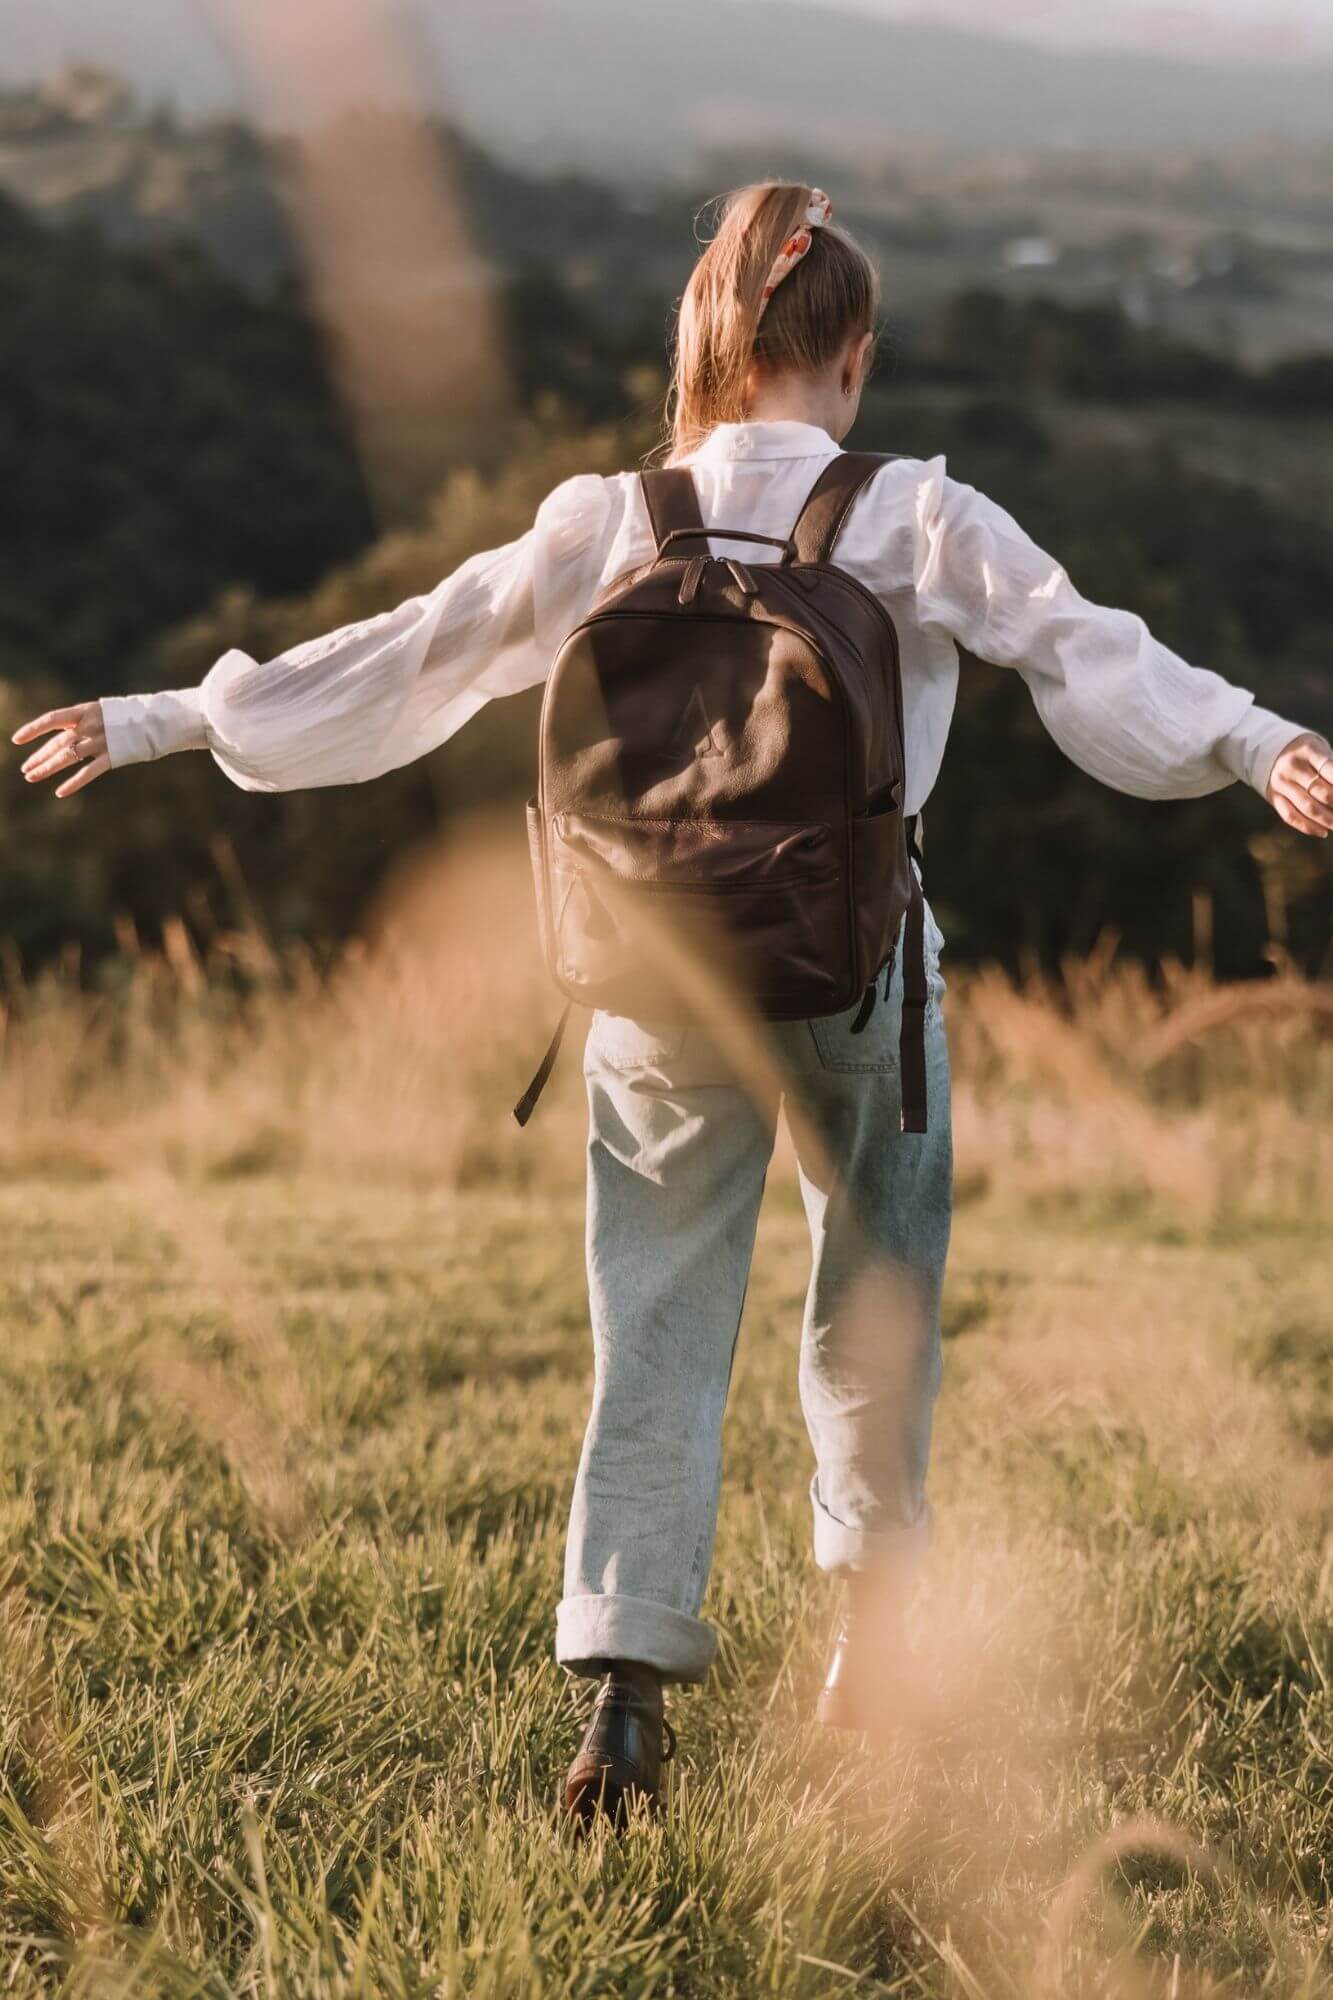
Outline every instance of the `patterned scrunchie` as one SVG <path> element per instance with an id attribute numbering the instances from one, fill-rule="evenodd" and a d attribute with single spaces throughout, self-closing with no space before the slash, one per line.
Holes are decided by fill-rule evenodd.
<path id="1" fill-rule="evenodd" d="M 822 190 L 812 189 L 810 203 L 805 214 L 803 226 L 785 242 L 772 267 L 763 292 L 763 302 L 765 307 L 777 288 L 809 251 L 812 241 L 812 231 L 830 222 L 833 211 L 831 200 Z"/>

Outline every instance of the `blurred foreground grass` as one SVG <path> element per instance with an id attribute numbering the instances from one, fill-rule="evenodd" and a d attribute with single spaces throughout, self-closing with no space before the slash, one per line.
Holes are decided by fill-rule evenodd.
<path id="1" fill-rule="evenodd" d="M 1107 961 L 1072 969 L 1059 988 L 978 976 L 952 983 L 961 1191 L 933 1492 L 939 1536 L 914 1604 L 910 1707 L 892 1752 L 821 1739 L 806 1723 L 835 1601 L 808 1558 L 807 1457 L 793 1381 L 805 1233 L 786 1161 L 772 1177 L 729 1418 L 727 1483 L 709 1611 L 724 1639 L 711 1688 L 672 1701 L 683 1745 L 666 1814 L 619 1843 L 572 1844 L 550 1807 L 578 1729 L 578 1697 L 549 1658 L 564 1516 L 590 1382 L 582 1272 L 577 1060 L 526 1138 L 504 1122 L 552 1007 L 532 963 L 525 888 L 503 844 L 406 883 L 373 943 L 333 981 L 266 963 L 264 939 L 240 923 L 200 960 L 181 933 L 92 1002 L 60 981 L 14 999 L 0 1089 L 4 1522 L 0 1647 L 0 1969 L 15 1994 L 760 1995 L 1333 1994 L 1329 1869 L 1333 1853 L 1333 1252 L 1328 1232 L 1333 1055 L 1323 994 L 1288 982 L 1233 995 L 1179 970 L 1159 988 Z"/>

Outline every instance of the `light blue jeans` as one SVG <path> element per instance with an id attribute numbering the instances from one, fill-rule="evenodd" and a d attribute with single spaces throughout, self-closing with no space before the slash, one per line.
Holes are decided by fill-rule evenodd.
<path id="1" fill-rule="evenodd" d="M 571 1671 L 593 1673 L 606 1658 L 647 1662 L 669 1679 L 702 1679 L 715 1653 L 715 1634 L 698 1615 L 710 1568 L 721 1473 L 721 1429 L 778 1107 L 775 1092 L 743 1087 L 708 1029 L 594 1015 L 583 1060 L 590 1107 L 587 1255 L 595 1360 L 595 1394 L 574 1492 L 556 1656 Z M 800 1352 L 799 1389 L 816 1465 L 811 1487 L 816 1562 L 833 1572 L 911 1561 L 929 1536 L 925 1478 L 940 1364 L 939 1303 L 950 1229 L 952 1165 L 948 1058 L 941 1010 L 940 933 L 927 911 L 929 1133 L 900 1131 L 901 937 L 890 987 L 859 1036 L 850 1032 L 855 1013 L 769 1028 L 795 1140 L 813 1257 Z"/>

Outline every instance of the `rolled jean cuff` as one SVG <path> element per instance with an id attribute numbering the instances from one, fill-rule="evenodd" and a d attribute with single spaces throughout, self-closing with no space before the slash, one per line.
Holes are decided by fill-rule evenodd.
<path id="1" fill-rule="evenodd" d="M 932 1519 L 929 1507 L 924 1502 L 919 1519 L 908 1527 L 896 1526 L 872 1530 L 843 1523 L 829 1512 L 819 1497 L 817 1477 L 811 1481 L 810 1493 L 814 1522 L 814 1550 L 817 1566 L 825 1572 L 868 1571 L 900 1565 L 906 1574 L 915 1568 L 927 1551 L 932 1536 Z"/>
<path id="2" fill-rule="evenodd" d="M 628 1595 L 581 1594 L 563 1599 L 557 1609 L 556 1660 L 572 1672 L 592 1675 L 601 1671 L 600 1663 L 611 1659 L 628 1660 L 652 1666 L 667 1680 L 698 1681 L 705 1677 L 716 1652 L 716 1636 L 708 1624 L 666 1605 Z"/>

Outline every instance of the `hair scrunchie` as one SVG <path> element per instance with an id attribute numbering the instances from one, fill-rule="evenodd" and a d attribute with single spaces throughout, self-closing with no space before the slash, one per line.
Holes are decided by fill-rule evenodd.
<path id="1" fill-rule="evenodd" d="M 786 240 L 772 266 L 762 294 L 765 307 L 777 288 L 809 251 L 813 239 L 812 231 L 830 222 L 834 209 L 829 198 L 821 189 L 812 189 L 810 202 L 807 208 L 802 227 Z"/>

